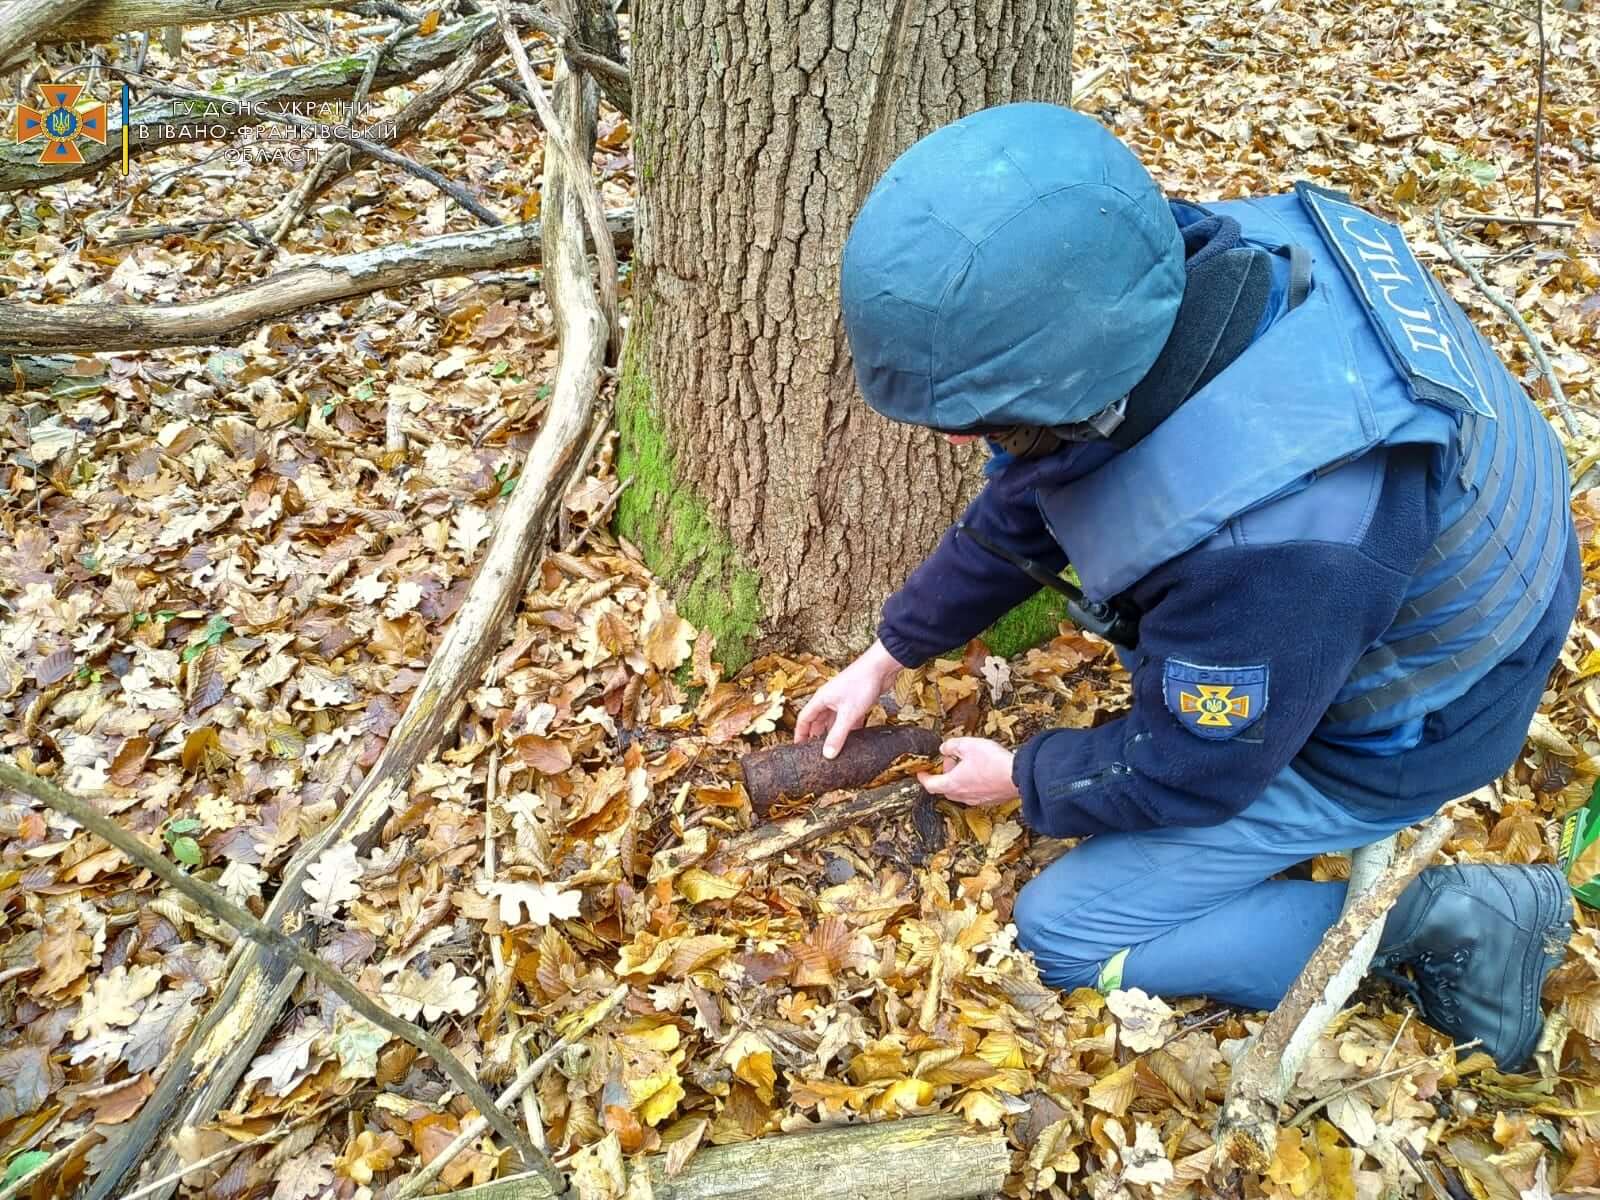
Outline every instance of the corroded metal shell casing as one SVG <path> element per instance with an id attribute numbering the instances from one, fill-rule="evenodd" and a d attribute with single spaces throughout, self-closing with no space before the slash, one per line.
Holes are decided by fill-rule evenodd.
<path id="1" fill-rule="evenodd" d="M 897 759 L 905 755 L 936 756 L 943 739 L 937 732 L 910 725 L 868 727 L 852 732 L 836 758 L 824 759 L 822 752 L 824 741 L 819 737 L 802 744 L 780 744 L 745 755 L 741 761 L 744 783 L 755 812 L 763 818 L 781 797 L 797 798 L 839 789 L 866 786 Z"/>

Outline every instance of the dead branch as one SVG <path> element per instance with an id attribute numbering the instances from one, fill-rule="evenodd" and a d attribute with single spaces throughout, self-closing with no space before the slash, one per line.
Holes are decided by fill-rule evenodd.
<path id="1" fill-rule="evenodd" d="M 0 761 L 0 784 L 29 796 L 52 810 L 65 815 L 122 853 L 127 859 L 154 874 L 216 918 L 232 926 L 260 948 L 293 961 L 298 969 L 316 978 L 369 1021 L 427 1054 L 488 1118 L 497 1133 L 518 1150 L 525 1163 L 537 1166 L 543 1157 L 516 1124 L 499 1111 L 480 1082 L 441 1041 L 421 1027 L 392 1014 L 361 991 L 338 970 L 277 929 L 264 924 L 216 888 L 192 876 L 97 809 L 93 804 L 8 761 Z M 553 1175 L 554 1169 L 545 1158 L 544 1167 Z"/>
<path id="2" fill-rule="evenodd" d="M 82 359 L 68 356 L 13 356 L 0 351 L 0 393 L 47 389 L 68 375 Z M 97 375 L 104 375 L 102 367 Z"/>
<path id="3" fill-rule="evenodd" d="M 1000 1195 L 1011 1159 L 1003 1129 L 972 1128 L 959 1116 L 943 1114 L 760 1138 L 742 1143 L 706 1147 L 698 1152 L 675 1178 L 666 1175 L 664 1154 L 647 1157 L 633 1170 L 647 1170 L 650 1187 L 636 1190 L 657 1200 L 751 1200 L 777 1195 L 792 1200 L 855 1200 L 878 1195 L 899 1200 L 961 1200 L 966 1197 Z M 442 1200 L 554 1200 L 540 1179 L 525 1175 L 445 1194 Z"/>
<path id="4" fill-rule="evenodd" d="M 330 825 L 298 851 L 284 871 L 264 923 L 275 926 L 304 909 L 306 871 L 330 846 L 348 842 L 364 853 L 379 841 L 388 814 L 405 804 L 412 770 L 438 749 L 457 720 L 467 693 L 482 678 L 547 542 L 562 494 L 585 465 L 581 452 L 593 420 L 608 331 L 596 301 L 572 184 L 560 160 L 551 156 L 545 194 L 544 278 L 559 335 L 560 356 L 544 422 L 528 454 L 463 602 L 433 654 L 429 666 L 378 759 Z M 123 1176 L 138 1163 L 157 1176 L 177 1166 L 170 1151 L 151 1152 L 165 1126 L 201 1125 L 234 1096 L 238 1082 L 293 991 L 299 975 L 251 945 L 234 955 L 221 993 L 157 1085 L 84 1200 L 103 1200 L 118 1194 Z M 564 104 L 578 105 L 580 81 L 563 76 L 559 86 Z M 594 141 L 592 120 L 570 123 L 586 148 Z"/>
<path id="5" fill-rule="evenodd" d="M 1531 226 L 1570 229 L 1577 229 L 1578 222 L 1570 219 L 1543 217 L 1524 217 L 1511 214 L 1470 212 L 1457 215 L 1459 220 L 1468 224 L 1491 224 Z"/>
<path id="6" fill-rule="evenodd" d="M 598 6 L 604 10 L 597 21 L 580 7 L 579 12 L 580 28 L 574 31 L 543 9 L 531 4 L 519 3 L 510 5 L 510 15 L 517 24 L 547 34 L 574 65 L 583 67 L 593 75 L 609 101 L 622 112 L 632 117 L 631 73 L 620 60 L 622 53 L 614 16 L 607 5 Z"/>
<path id="7" fill-rule="evenodd" d="M 555 112 L 541 82 L 533 72 L 504 0 L 494 0 L 503 38 L 512 56 L 522 83 L 533 101 L 544 129 L 546 148 L 545 170 L 546 180 L 550 178 L 549 148 L 554 147 L 564 166 L 588 225 L 594 246 L 600 310 L 609 328 L 608 358 L 614 363 L 620 355 L 622 332 L 617 286 L 617 266 L 614 246 L 611 241 L 598 189 L 593 178 L 592 145 L 587 156 L 579 156 Z"/>
<path id="8" fill-rule="evenodd" d="M 1481 294 L 1511 319 L 1527 343 L 1539 369 L 1551 392 L 1552 400 L 1570 437 L 1578 437 L 1572 412 L 1561 385 L 1538 337 L 1511 301 L 1487 283 L 1478 269 L 1463 256 L 1445 228 L 1440 208 L 1436 207 L 1433 214 L 1434 229 L 1442 247 L 1451 259 L 1469 278 Z"/>
<path id="9" fill-rule="evenodd" d="M 420 239 L 315 261 L 203 299 L 184 303 L 143 305 L 0 303 L 0 353 L 26 355 L 66 350 L 107 351 L 215 343 L 246 333 L 260 323 L 308 307 L 438 278 L 527 264 L 542 257 L 545 225 L 537 221 L 491 229 Z M 631 237 L 633 213 L 623 209 L 610 215 L 607 226 Z"/>
<path id="10" fill-rule="evenodd" d="M 629 991 L 629 984 L 618 984 L 606 998 L 583 1015 L 580 1022 L 518 1073 L 495 1101 L 502 1106 L 513 1103 L 532 1086 L 547 1067 L 566 1047 L 586 1035 L 611 1013 Z M 457 1137 L 424 1167 L 394 1191 L 395 1200 L 407 1200 L 422 1193 L 441 1175 L 445 1167 L 485 1132 L 489 1125 L 481 1113 L 464 1125 Z"/>
<path id="11" fill-rule="evenodd" d="M 352 8 L 358 5 L 342 0 L 92 0 L 39 38 L 46 43 L 79 40 L 107 40 L 121 33 L 195 24 L 238 20 L 243 18 L 319 8 Z"/>
<path id="12" fill-rule="evenodd" d="M 225 137 L 263 123 L 265 110 L 299 102 L 348 100 L 363 75 L 366 64 L 359 59 L 337 58 L 325 62 L 287 69 L 237 81 L 227 93 L 197 93 L 205 99 L 154 99 L 141 101 L 130 113 L 130 156 L 136 158 L 167 145 L 197 141 L 196 125 Z M 404 39 L 378 69 L 373 86 L 381 89 L 413 81 L 425 73 L 452 65 L 494 27 L 492 18 L 480 14 L 441 29 L 429 37 Z M 80 164 L 40 164 L 34 144 L 0 141 L 0 192 L 38 187 L 93 175 L 120 162 L 120 124 L 115 124 L 105 146 L 85 141 L 80 146 L 84 161 Z"/>
<path id="13" fill-rule="evenodd" d="M 1373 943 L 1395 901 L 1435 855 L 1454 826 L 1442 813 L 1425 824 L 1413 844 L 1383 870 L 1368 890 L 1357 892 L 1354 882 L 1341 919 L 1331 927 L 1294 984 L 1235 1064 L 1215 1135 L 1225 1160 L 1251 1171 L 1264 1172 L 1271 1163 L 1276 1144 L 1280 1106 L 1300 1063 L 1285 1063 L 1291 1043 L 1308 1046 L 1350 994 L 1366 964 L 1355 974 L 1346 969 L 1365 939 Z M 1309 1025 L 1321 1020 L 1313 1031 Z"/>
<path id="14" fill-rule="evenodd" d="M 259 114 L 261 119 L 325 137 L 361 150 L 369 156 L 394 165 L 448 195 L 487 226 L 497 227 L 502 223 L 499 216 L 485 206 L 467 190 L 438 172 L 373 140 L 343 129 L 340 125 L 314 121 L 287 111 L 265 110 Z M 216 102 L 216 96 L 111 67 L 111 73 L 137 79 L 145 91 L 155 95 L 201 104 Z"/>
<path id="15" fill-rule="evenodd" d="M 795 817 L 763 824 L 723 846 L 714 857 L 713 862 L 733 866 L 765 860 L 853 825 L 909 811 L 916 802 L 928 795 L 915 779 L 901 781 L 843 798 L 832 804 L 822 803 Z"/>
<path id="16" fill-rule="evenodd" d="M 1386 913 L 1371 924 L 1340 963 L 1321 993 L 1291 1033 L 1279 1056 L 1276 1092 L 1280 1099 L 1288 1094 L 1314 1044 L 1368 971 L 1386 923 Z M 1353 851 L 1345 899 L 1340 916 L 1348 912 L 1381 881 L 1393 863 L 1398 844 L 1397 834 Z"/>
<path id="17" fill-rule="evenodd" d="M 88 0 L 12 0 L 6 7 L 4 24 L 0 28 L 0 65 L 24 54 L 33 44 L 70 17 L 75 10 L 84 7 Z"/>
<path id="18" fill-rule="evenodd" d="M 385 144 L 398 143 L 417 131 L 440 110 L 449 99 L 471 84 L 498 56 L 490 31 L 486 27 L 485 36 L 475 43 L 473 52 L 462 56 L 422 93 L 414 97 L 386 124 L 394 132 L 383 139 Z M 302 181 L 264 222 L 272 243 L 281 244 L 296 225 L 314 200 L 338 182 L 370 161 L 370 156 L 352 147 L 341 145 L 327 151 L 307 173 Z M 379 50 L 369 63 L 369 73 L 374 74 L 384 54 Z M 358 99 L 353 102 L 353 108 L 360 109 Z M 358 85 L 357 98 L 364 93 Z"/>

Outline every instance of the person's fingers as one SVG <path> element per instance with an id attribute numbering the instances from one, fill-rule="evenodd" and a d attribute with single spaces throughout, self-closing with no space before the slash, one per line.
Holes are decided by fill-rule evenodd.
<path id="1" fill-rule="evenodd" d="M 859 722 L 858 716 L 847 706 L 842 704 L 834 710 L 834 718 L 824 744 L 823 755 L 825 759 L 833 759 L 843 747 L 851 731 Z"/>
<path id="2" fill-rule="evenodd" d="M 798 743 L 809 741 L 815 734 L 822 721 L 823 715 L 831 710 L 827 702 L 820 694 L 814 694 L 801 711 L 796 721 L 794 741 Z"/>
<path id="3" fill-rule="evenodd" d="M 916 778 L 924 790 L 934 795 L 944 795 L 948 791 L 951 776 L 947 773 L 933 774 L 923 772 L 917 774 Z"/>

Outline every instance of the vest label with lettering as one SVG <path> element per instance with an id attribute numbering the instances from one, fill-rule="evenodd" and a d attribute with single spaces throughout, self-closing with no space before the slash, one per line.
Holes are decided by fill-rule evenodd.
<path id="1" fill-rule="evenodd" d="M 1415 258 L 1397 227 L 1351 204 L 1334 193 L 1300 182 L 1294 189 L 1324 235 L 1398 369 L 1409 379 L 1416 397 L 1450 410 L 1476 413 L 1492 419 L 1496 415 L 1465 346 L 1458 340 L 1427 275 Z"/>

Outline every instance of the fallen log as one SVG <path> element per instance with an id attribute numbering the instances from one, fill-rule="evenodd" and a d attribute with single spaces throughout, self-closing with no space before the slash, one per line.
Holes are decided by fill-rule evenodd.
<path id="1" fill-rule="evenodd" d="M 0 393 L 48 389 L 69 375 L 82 359 L 72 356 L 12 356 L 0 353 Z M 98 374 L 103 378 L 103 366 Z"/>
<path id="2" fill-rule="evenodd" d="M 4 13 L 4 23 L 0 25 L 0 65 L 24 53 L 49 31 L 57 27 L 70 17 L 74 10 L 84 7 L 88 0 L 9 0 Z"/>
<path id="3" fill-rule="evenodd" d="M 38 41 L 49 43 L 76 40 L 106 40 L 125 32 L 238 20 L 243 18 L 323 8 L 354 8 L 360 0 L 89 0 L 56 26 L 39 36 Z"/>
<path id="4" fill-rule="evenodd" d="M 307 869 L 335 844 L 350 843 L 362 854 L 378 843 L 386 817 L 406 803 L 412 770 L 439 748 L 503 638 L 504 630 L 546 545 L 563 493 L 583 467 L 608 338 L 584 248 L 582 221 L 573 189 L 590 183 L 570 180 L 558 155 L 545 163 L 545 286 L 556 320 L 560 354 L 546 416 L 487 545 L 469 590 L 380 756 L 332 823 L 299 851 L 286 868 L 263 922 L 278 927 L 304 912 Z M 163 1129 L 203 1124 L 236 1094 L 237 1085 L 298 981 L 299 974 L 249 944 L 235 950 L 221 995 L 178 1054 L 107 1161 L 85 1200 L 102 1200 L 120 1193 L 124 1175 L 141 1163 L 150 1178 L 163 1178 L 179 1165 L 170 1148 L 155 1149 Z M 593 147 L 593 105 L 582 125 L 579 146 Z M 571 105 L 578 82 L 565 78 L 563 101 Z M 174 1183 L 151 1194 L 160 1200 L 171 1194 Z"/>
<path id="5" fill-rule="evenodd" d="M 898 1200 L 957 1200 L 1000 1193 L 1011 1163 L 1004 1130 L 969 1127 L 960 1117 L 940 1115 L 768 1137 L 700 1150 L 676 1178 L 666 1177 L 664 1154 L 645 1159 L 652 1188 L 641 1193 L 657 1200 L 765 1200 L 778 1195 L 790 1200 L 854 1200 L 877 1195 Z M 555 1200 L 546 1183 L 530 1173 L 444 1194 L 443 1200 Z"/>
<path id="6" fill-rule="evenodd" d="M 359 57 L 346 57 L 244 79 L 206 101 L 179 99 L 148 99 L 137 104 L 130 113 L 129 154 L 135 158 L 166 145 L 232 136 L 237 131 L 263 123 L 256 111 L 303 102 L 349 100 L 365 73 L 366 61 Z M 427 72 L 449 66 L 494 30 L 492 17 L 479 14 L 437 31 L 428 37 L 402 39 L 386 57 L 371 86 L 379 89 L 410 82 Z M 105 145 L 79 139 L 83 162 L 40 164 L 35 143 L 0 142 L 0 192 L 32 188 L 89 176 L 121 162 L 120 123 L 113 123 Z M 204 127 L 204 134 L 197 136 L 195 127 Z"/>
<path id="7" fill-rule="evenodd" d="M 1360 891 L 1353 872 L 1351 891 L 1339 921 L 1331 927 L 1293 985 L 1235 1064 L 1215 1134 L 1223 1158 L 1233 1165 L 1257 1173 L 1266 1171 L 1273 1159 L 1277 1139 L 1279 1111 L 1308 1050 L 1332 1016 L 1341 1008 L 1368 967 L 1389 910 L 1404 890 L 1431 861 L 1453 828 L 1453 822 L 1441 813 L 1424 825 L 1410 848 L 1379 871 L 1369 888 Z"/>
<path id="8" fill-rule="evenodd" d="M 42 43 L 82 40 L 104 40 L 132 31 L 236 20 L 249 17 L 318 9 L 360 8 L 362 0 L 32 0 L 71 6 L 74 10 L 64 20 L 42 24 L 32 39 Z M 614 19 L 604 14 L 573 31 L 542 8 L 531 4 L 516 4 L 512 14 L 517 23 L 553 37 L 574 63 L 592 72 L 608 99 L 624 113 L 631 114 L 631 78 L 622 56 Z M 20 44 L 11 57 L 18 58 L 26 47 Z M 0 53 L 0 64 L 7 64 L 7 56 Z"/>
<path id="9" fill-rule="evenodd" d="M 542 256 L 543 225 L 532 222 L 398 243 L 352 254 L 321 259 L 194 302 L 152 305 L 0 303 L 0 352 L 23 355 L 70 350 L 126 350 L 215 343 L 246 334 L 258 324 L 309 307 L 427 280 L 532 263 Z M 632 211 L 622 210 L 608 214 L 607 231 L 631 236 Z"/>

